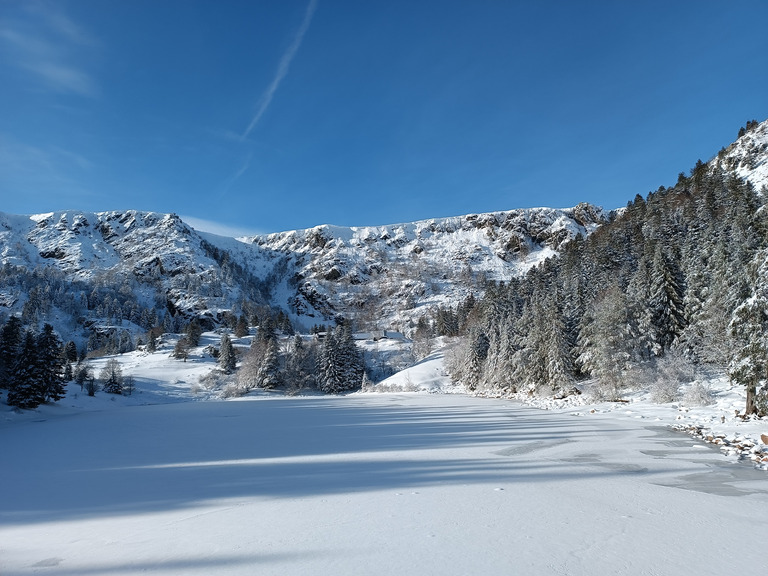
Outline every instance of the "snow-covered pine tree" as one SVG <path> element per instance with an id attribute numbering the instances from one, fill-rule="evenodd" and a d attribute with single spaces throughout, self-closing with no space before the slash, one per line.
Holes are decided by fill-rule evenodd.
<path id="1" fill-rule="evenodd" d="M 123 390 L 123 381 L 122 368 L 118 360 L 110 358 L 100 373 L 99 377 L 102 382 L 102 389 L 106 392 L 114 394 L 122 394 Z"/>
<path id="2" fill-rule="evenodd" d="M 756 413 L 755 398 L 758 388 L 768 382 L 768 313 L 768 300 L 763 294 L 756 294 L 740 305 L 734 312 L 731 324 L 731 332 L 736 340 L 738 346 L 734 352 L 728 371 L 730 379 L 746 388 L 746 404 L 745 415 Z"/>
<path id="3" fill-rule="evenodd" d="M 489 338 L 484 331 L 479 330 L 469 333 L 469 346 L 464 368 L 463 381 L 470 390 L 475 390 L 480 381 L 482 375 L 484 363 L 488 355 L 490 344 Z"/>
<path id="4" fill-rule="evenodd" d="M 235 371 L 237 360 L 234 348 L 229 335 L 225 333 L 221 336 L 218 363 L 221 370 L 226 374 L 230 374 Z"/>
<path id="5" fill-rule="evenodd" d="M 661 246 L 657 245 L 651 268 L 651 283 L 649 293 L 649 302 L 651 317 L 651 322 L 656 336 L 655 339 L 663 351 L 668 350 L 676 339 L 682 332 L 685 326 L 685 316 L 683 302 L 683 292 L 672 268 L 662 250 Z"/>
<path id="6" fill-rule="evenodd" d="M 37 349 L 36 364 L 36 370 L 43 393 L 44 401 L 52 400 L 57 401 L 65 396 L 65 384 L 63 372 L 64 360 L 62 353 L 62 345 L 61 341 L 50 324 L 46 323 L 37 338 L 36 345 Z"/>
<path id="7" fill-rule="evenodd" d="M 311 375 L 312 370 L 311 365 L 311 351 L 305 344 L 301 335 L 296 333 L 291 343 L 286 359 L 285 382 L 289 389 L 298 390 L 311 385 L 312 378 Z"/>
<path id="8" fill-rule="evenodd" d="M 581 366 L 582 371 L 596 378 L 598 382 L 597 390 L 609 400 L 618 400 L 624 387 L 624 374 L 630 366 L 633 336 L 631 322 L 625 294 L 615 282 L 605 290 L 600 299 L 593 304 L 587 314 L 580 334 L 578 362 Z"/>
<path id="9" fill-rule="evenodd" d="M 360 386 L 364 369 L 362 356 L 353 339 L 350 326 L 342 325 L 337 327 L 335 331 L 328 331 L 318 358 L 318 386 L 324 393 L 338 393 L 356 388 Z"/>
<path id="10" fill-rule="evenodd" d="M 273 338 L 266 341 L 265 351 L 260 363 L 256 379 L 258 388 L 271 389 L 281 385 L 282 381 L 280 370 L 280 361 L 277 343 L 277 340 Z"/>

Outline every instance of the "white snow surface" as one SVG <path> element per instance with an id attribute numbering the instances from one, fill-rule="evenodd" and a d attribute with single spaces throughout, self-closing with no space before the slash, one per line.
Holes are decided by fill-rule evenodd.
<path id="1" fill-rule="evenodd" d="M 538 408 L 515 400 L 451 394 L 393 392 L 397 383 L 431 391 L 450 391 L 439 350 L 414 367 L 389 379 L 388 392 L 339 396 L 284 396 L 265 392 L 226 402 L 196 383 L 215 366 L 198 348 L 186 363 L 169 358 L 170 340 L 155 354 L 130 353 L 119 357 L 124 373 L 135 377 L 137 389 L 129 398 L 100 393 L 90 398 L 73 385 L 62 402 L 19 413 L 0 403 L 3 464 L 0 479 L 0 574 L 208 574 L 319 575 L 400 574 L 449 575 L 483 574 L 656 575 L 754 573 L 764 558 L 763 538 L 768 528 L 768 476 L 750 460 L 669 429 L 676 424 L 705 424 L 725 438 L 746 440 L 768 432 L 768 420 L 740 420 L 733 416 L 733 406 L 743 409 L 743 394 L 723 380 L 713 379 L 713 406 L 655 405 L 644 395 L 629 396 L 629 403 L 587 405 L 583 399 L 543 400 Z M 206 333 L 203 346 L 217 337 Z"/>
<path id="2" fill-rule="evenodd" d="M 768 119 L 759 124 L 753 129 L 747 132 L 727 148 L 722 158 L 718 157 L 712 160 L 722 163 L 726 168 L 733 171 L 737 176 L 750 182 L 758 192 L 768 190 Z"/>

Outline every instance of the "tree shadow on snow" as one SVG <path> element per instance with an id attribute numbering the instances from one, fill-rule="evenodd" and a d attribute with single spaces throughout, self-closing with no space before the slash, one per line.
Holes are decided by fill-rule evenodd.
<path id="1" fill-rule="evenodd" d="M 64 519 L 74 519 L 177 509 L 220 498 L 247 497 L 289 498 L 390 489 L 399 490 L 426 486 L 482 483 L 551 482 L 636 473 L 633 469 L 605 466 L 587 466 L 584 462 L 542 458 L 535 452 L 611 431 L 604 425 L 598 429 L 581 419 L 487 401 L 430 401 L 430 397 L 398 403 L 397 396 L 377 398 L 300 398 L 257 401 L 207 402 L 124 408 L 41 422 L 29 422 L 4 431 L 4 470 L 0 477 L 0 526 Z"/>

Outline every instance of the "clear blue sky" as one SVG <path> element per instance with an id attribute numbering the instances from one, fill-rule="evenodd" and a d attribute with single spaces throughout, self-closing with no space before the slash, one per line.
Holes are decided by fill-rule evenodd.
<path id="1" fill-rule="evenodd" d="M 96 211 L 131 208 L 167 212 L 218 223 L 235 232 L 269 232 L 324 224 L 369 225 L 534 206 L 567 207 L 584 200 L 612 209 L 665 184 L 732 141 L 746 120 L 768 118 L 768 1 L 664 1 L 342 0 L 122 0 L 0 0 L 0 211 L 25 214 L 65 209 Z"/>

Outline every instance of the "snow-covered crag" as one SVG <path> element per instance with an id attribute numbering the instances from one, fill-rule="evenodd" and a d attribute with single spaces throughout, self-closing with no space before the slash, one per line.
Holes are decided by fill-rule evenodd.
<path id="1" fill-rule="evenodd" d="M 607 216 L 602 209 L 585 203 L 569 209 L 535 208 L 430 220 L 386 226 L 345 228 L 325 225 L 307 229 L 254 237 L 248 240 L 261 251 L 282 256 L 285 275 L 276 293 L 277 303 L 297 314 L 324 317 L 339 315 L 356 317 L 365 324 L 379 323 L 381 328 L 389 328 L 392 322 L 414 316 L 425 305 L 455 305 L 471 292 L 480 290 L 485 280 L 505 281 L 524 272 L 533 265 L 554 254 L 567 242 L 579 235 L 586 236 L 607 220 Z"/>
<path id="2" fill-rule="evenodd" d="M 260 295 L 259 276 L 263 275 L 264 269 L 250 274 L 233 263 L 227 264 L 213 245 L 174 215 L 132 211 L 92 213 L 69 211 L 28 216 L 17 216 L 0 213 L 0 262 L 33 270 L 55 269 L 80 290 L 109 286 L 115 289 L 132 292 L 133 300 L 149 308 L 166 308 L 172 312 L 180 311 L 188 315 L 208 316 L 215 324 L 222 311 L 232 308 L 232 303 L 244 297 L 267 303 Z M 5 297 L 0 299 L 0 312 L 7 301 L 22 306 L 26 297 L 23 286 L 0 288 Z"/>
<path id="3" fill-rule="evenodd" d="M 733 144 L 722 150 L 712 162 L 719 162 L 721 167 L 750 182 L 754 187 L 756 191 L 761 192 L 765 195 L 768 188 L 768 120 L 748 128 Z"/>

